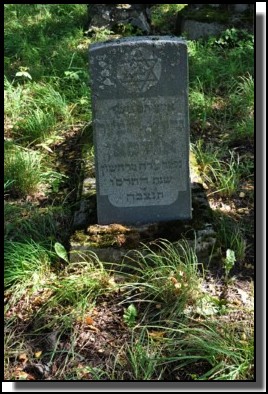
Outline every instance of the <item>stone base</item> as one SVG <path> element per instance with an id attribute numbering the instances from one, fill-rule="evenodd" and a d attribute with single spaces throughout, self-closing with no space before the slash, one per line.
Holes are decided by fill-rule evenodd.
<path id="1" fill-rule="evenodd" d="M 206 264 L 215 250 L 216 235 L 212 223 L 212 211 L 209 205 L 201 179 L 198 173 L 198 168 L 194 157 L 191 152 L 190 158 L 191 176 L 192 208 L 193 214 L 191 220 L 183 221 L 179 220 L 159 223 L 151 223 L 139 226 L 127 226 L 119 224 L 101 225 L 96 224 L 96 199 L 95 182 L 94 178 L 90 178 L 85 174 L 80 201 L 80 209 L 75 213 L 74 220 L 74 233 L 70 240 L 71 246 L 70 261 L 74 262 L 79 260 L 81 255 L 85 256 L 89 254 L 95 253 L 102 262 L 120 262 L 127 256 L 133 257 L 134 250 L 141 249 L 144 244 L 148 246 L 161 238 L 173 242 L 177 242 L 183 238 L 187 240 L 191 246 L 195 249 L 199 262 Z"/>

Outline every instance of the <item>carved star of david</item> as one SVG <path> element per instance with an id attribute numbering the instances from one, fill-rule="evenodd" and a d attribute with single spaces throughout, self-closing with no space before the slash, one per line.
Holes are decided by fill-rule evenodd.
<path id="1" fill-rule="evenodd" d="M 131 57 L 126 58 L 122 63 L 118 71 L 117 75 L 119 80 L 128 90 L 136 92 L 144 92 L 151 87 L 156 85 L 160 79 L 161 69 L 161 62 L 159 58 L 155 57 L 146 58 L 141 52 L 139 56 Z"/>

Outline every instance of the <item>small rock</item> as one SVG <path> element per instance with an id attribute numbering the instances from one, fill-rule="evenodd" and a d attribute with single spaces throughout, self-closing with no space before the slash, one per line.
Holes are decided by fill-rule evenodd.
<path id="1" fill-rule="evenodd" d="M 239 196 L 240 198 L 244 198 L 245 197 L 245 193 L 244 192 L 240 192 Z"/>

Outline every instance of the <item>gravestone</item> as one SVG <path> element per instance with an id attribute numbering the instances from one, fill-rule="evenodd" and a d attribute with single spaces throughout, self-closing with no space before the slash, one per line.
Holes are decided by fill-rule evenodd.
<path id="1" fill-rule="evenodd" d="M 167 221 L 191 218 L 191 201 L 189 164 L 188 79 L 187 48 L 184 41 L 178 38 L 161 36 L 156 37 L 137 37 L 97 43 L 90 46 L 90 62 L 94 140 L 97 196 L 97 212 L 99 224 L 121 223 L 138 225 L 144 223 Z"/>

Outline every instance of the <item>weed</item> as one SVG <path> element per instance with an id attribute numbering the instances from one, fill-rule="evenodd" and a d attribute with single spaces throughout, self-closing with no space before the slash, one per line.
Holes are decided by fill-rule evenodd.
<path id="1" fill-rule="evenodd" d="M 232 48 L 240 46 L 243 41 L 251 40 L 252 36 L 247 32 L 244 30 L 239 30 L 235 28 L 232 28 L 228 29 L 224 32 L 221 35 L 217 40 L 215 40 L 214 44 L 219 46 L 223 48 Z"/>
<path id="2" fill-rule="evenodd" d="M 54 245 L 54 248 L 57 255 L 66 262 L 68 263 L 69 261 L 67 252 L 64 246 L 58 242 L 57 241 Z"/>
<path id="3" fill-rule="evenodd" d="M 63 183 L 63 182 L 67 180 L 68 178 L 67 176 L 58 172 L 52 170 L 48 170 L 48 171 L 42 173 L 41 178 L 42 182 L 46 184 L 47 184 L 47 188 L 48 192 L 57 193 L 59 192 L 60 187 Z"/>
<path id="4" fill-rule="evenodd" d="M 136 308 L 134 304 L 130 304 L 125 310 L 123 317 L 124 322 L 130 327 L 132 327 L 136 324 L 136 320 L 138 313 Z"/>
<path id="5" fill-rule="evenodd" d="M 210 166 L 210 171 L 212 175 L 212 181 L 217 189 L 215 192 L 219 193 L 223 196 L 230 197 L 238 191 L 239 184 L 240 180 L 239 162 L 239 156 L 236 157 L 234 152 L 230 152 L 230 158 L 229 162 L 221 160 L 216 161 L 213 166 Z"/>
<path id="6" fill-rule="evenodd" d="M 203 140 L 198 140 L 195 145 L 191 145 L 194 152 L 201 171 L 201 175 L 208 184 L 215 189 L 211 194 L 215 193 L 219 193 L 225 197 L 230 197 L 238 191 L 239 184 L 241 175 L 240 163 L 239 156 L 233 152 L 229 152 L 230 156 L 229 161 L 221 159 L 220 158 L 224 151 L 219 152 L 218 150 L 213 149 L 212 145 L 208 145 L 207 148 L 204 148 Z"/>
<path id="7" fill-rule="evenodd" d="M 224 260 L 223 261 L 225 272 L 225 278 L 226 282 L 227 282 L 230 271 L 233 267 L 236 260 L 234 251 L 230 249 L 227 249 L 226 252 L 226 256 Z"/>

